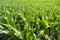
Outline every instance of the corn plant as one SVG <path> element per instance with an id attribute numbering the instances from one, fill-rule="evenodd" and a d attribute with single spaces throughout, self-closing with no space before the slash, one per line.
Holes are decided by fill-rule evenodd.
<path id="1" fill-rule="evenodd" d="M 44 1 L 40 0 L 1 0 L 0 3 L 0 39 L 3 40 L 60 40 L 60 4 L 59 6 L 60 2 L 59 4 L 60 1 L 58 0 L 54 1 L 56 0 L 42 0 Z"/>

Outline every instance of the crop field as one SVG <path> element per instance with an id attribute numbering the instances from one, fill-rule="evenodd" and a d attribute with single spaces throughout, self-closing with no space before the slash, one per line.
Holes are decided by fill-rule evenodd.
<path id="1" fill-rule="evenodd" d="M 60 0 L 0 0 L 0 40 L 60 40 Z"/>

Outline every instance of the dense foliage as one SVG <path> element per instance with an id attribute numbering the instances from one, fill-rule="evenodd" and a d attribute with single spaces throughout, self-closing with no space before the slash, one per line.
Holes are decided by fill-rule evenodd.
<path id="1" fill-rule="evenodd" d="M 22 1 L 18 0 L 0 0 L 0 40 L 60 40 L 60 1 L 58 0 L 42 0 L 44 1 L 40 0 L 20 0 Z"/>

